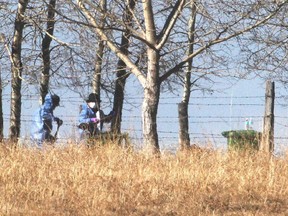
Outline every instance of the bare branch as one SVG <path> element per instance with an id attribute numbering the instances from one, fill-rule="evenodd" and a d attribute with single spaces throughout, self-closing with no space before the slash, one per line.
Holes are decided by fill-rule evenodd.
<path id="1" fill-rule="evenodd" d="M 205 45 L 200 48 L 196 51 L 192 53 L 192 54 L 188 56 L 182 61 L 178 64 L 172 68 L 160 77 L 160 82 L 162 82 L 168 78 L 171 75 L 183 67 L 185 63 L 189 61 L 192 57 L 193 58 L 209 48 L 214 45 L 222 42 L 227 41 L 232 38 L 236 37 L 260 26 L 266 22 L 270 19 L 286 4 L 287 4 L 287 1 L 282 2 L 284 3 L 278 5 L 277 9 L 276 9 L 263 19 L 257 22 L 253 25 L 249 26 L 246 28 L 238 31 L 228 36 L 221 38 L 220 37 L 223 33 L 224 32 L 220 32 L 216 37 L 214 40 L 212 40 Z"/>
<path id="2" fill-rule="evenodd" d="M 186 0 L 178 0 L 173 9 L 168 17 L 162 30 L 158 36 L 158 41 L 159 41 L 156 47 L 157 50 L 161 49 L 163 47 L 167 40 L 173 27 L 176 22 L 178 17 L 181 13 L 183 9 L 185 1 Z"/>
<path id="3" fill-rule="evenodd" d="M 95 19 L 94 18 L 85 7 L 83 4 L 82 0 L 77 0 L 77 2 L 82 11 L 83 11 L 89 20 L 96 28 L 94 28 L 94 29 L 101 39 L 102 40 L 107 42 L 107 44 L 112 51 L 124 62 L 131 71 L 138 79 L 143 87 L 144 85 L 145 87 L 146 78 L 141 72 L 138 68 L 128 57 L 128 56 L 123 53 L 114 43 L 110 41 L 106 34 L 100 29 Z"/>

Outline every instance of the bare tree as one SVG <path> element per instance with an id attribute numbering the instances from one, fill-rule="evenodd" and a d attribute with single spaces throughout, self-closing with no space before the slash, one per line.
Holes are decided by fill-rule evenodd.
<path id="1" fill-rule="evenodd" d="M 6 106 L 4 106 L 3 101 L 4 97 L 3 96 L 3 90 L 9 82 L 10 80 L 10 73 L 9 73 L 12 60 L 11 55 L 10 47 L 9 43 L 11 39 L 11 35 L 13 34 L 13 24 L 15 20 L 15 8 L 12 9 L 11 5 L 14 3 L 4 1 L 4 2 L 1 3 L 0 8 L 0 27 L 1 31 L 0 34 L 0 142 L 3 140 L 4 136 L 4 120 L 3 111 Z"/>
<path id="2" fill-rule="evenodd" d="M 2 142 L 4 137 L 4 126 L 3 109 L 3 104 L 2 87 L 3 89 L 2 80 L 2 64 L 0 64 L 0 142 Z M 6 49 L 7 51 L 9 56 L 11 57 L 10 55 L 10 51 L 8 45 L 7 45 L 5 36 L 2 32 L 0 35 L 0 43 L 5 45 L 2 47 L 3 53 L 1 51 L 0 55 L 0 59 L 2 59 L 4 55 Z"/>
<path id="3" fill-rule="evenodd" d="M 0 63 L 0 142 L 2 142 L 4 137 L 3 131 L 4 129 L 3 112 L 3 106 L 2 99 L 3 101 L 2 94 L 2 66 Z M 4 44 L 5 42 L 5 38 L 4 34 L 0 34 L 0 43 Z M 1 51 L 0 55 L 0 59 L 2 59 L 3 55 Z M 3 47 L 3 52 L 5 49 L 5 47 Z M 6 46 L 7 48 L 7 45 Z"/>
<path id="4" fill-rule="evenodd" d="M 192 57 L 187 63 L 187 67 L 184 69 L 186 70 L 184 83 L 182 100 L 178 105 L 179 128 L 179 141 L 180 149 L 182 150 L 186 149 L 190 147 L 189 125 L 189 123 L 188 108 L 189 104 L 191 88 L 192 85 L 191 80 L 191 73 L 193 61 Z M 190 4 L 191 10 L 191 14 L 190 19 L 188 25 L 188 47 L 187 54 L 188 56 L 192 54 L 194 49 L 195 37 L 194 38 L 195 30 L 196 16 L 197 10 L 195 1 L 191 1 Z"/>
<path id="5" fill-rule="evenodd" d="M 120 133 L 121 131 L 122 112 L 124 99 L 124 92 L 125 88 L 126 80 L 130 74 L 126 70 L 126 66 L 125 62 L 121 59 L 119 59 L 117 65 L 117 75 L 116 73 L 117 78 L 115 84 L 114 100 L 113 107 L 116 113 L 111 124 L 112 131 L 115 133 Z M 133 12 L 136 4 L 135 0 L 128 0 L 127 6 L 126 7 L 125 12 L 123 15 L 125 20 L 124 22 L 128 27 L 125 28 L 125 31 L 122 36 L 121 41 L 120 49 L 122 53 L 128 56 L 129 54 L 129 39 L 131 35 L 129 28 L 132 28 Z"/>
<path id="6" fill-rule="evenodd" d="M 288 48 L 287 17 L 287 11 L 281 10 L 278 14 L 271 19 L 264 25 L 259 28 L 255 29 L 251 31 L 244 37 L 238 39 L 238 42 L 241 48 L 242 57 L 238 59 L 239 63 L 243 67 L 248 71 L 252 71 L 256 73 L 257 76 L 266 80 L 272 80 L 281 83 L 286 87 L 287 83 L 288 75 L 287 77 L 288 63 L 287 52 Z M 274 3 L 268 4 L 264 10 L 273 10 L 278 5 L 288 1 L 274 1 Z"/>
<path id="7" fill-rule="evenodd" d="M 241 7 L 237 12 L 238 17 L 232 16 L 231 14 L 235 8 L 228 7 L 227 14 L 223 14 L 223 8 L 219 8 L 226 2 L 213 2 L 213 5 L 208 3 L 203 3 L 203 13 L 202 18 L 211 21 L 199 30 L 203 32 L 203 38 L 199 38 L 197 42 L 197 48 L 192 53 L 176 63 L 165 71 L 160 70 L 160 64 L 163 48 L 171 39 L 171 32 L 178 32 L 172 30 L 177 27 L 176 23 L 184 8 L 186 1 L 180 0 L 168 3 L 168 7 L 164 9 L 159 5 L 158 7 L 154 5 L 152 0 L 148 0 L 142 1 L 142 11 L 137 11 L 137 15 L 134 13 L 134 22 L 138 24 L 136 28 L 131 29 L 134 38 L 146 45 L 146 60 L 147 67 L 145 71 L 139 67 L 124 53 L 120 49 L 116 40 L 111 37 L 111 32 L 103 31 L 98 22 L 91 13 L 91 8 L 96 8 L 92 1 L 84 0 L 77 0 L 79 9 L 84 13 L 89 23 L 100 38 L 106 42 L 108 47 L 123 61 L 130 70 L 138 79 L 144 90 L 144 97 L 142 107 L 142 120 L 144 144 L 148 147 L 149 152 L 154 153 L 159 152 L 159 145 L 157 129 L 157 115 L 161 83 L 180 70 L 193 58 L 209 50 L 214 46 L 250 31 L 264 24 L 288 3 L 284 2 L 277 5 L 271 10 L 264 13 L 255 13 L 256 5 L 258 8 L 262 6 L 256 2 L 252 6 L 248 4 Z M 215 9 L 215 4 L 222 13 L 219 14 L 208 11 Z M 123 30 L 113 26 L 114 23 L 111 22 L 110 30 Z M 158 26 L 157 20 L 160 16 L 162 20 L 162 27 Z M 160 14 L 169 10 L 168 17 L 166 13 L 165 19 Z M 153 11 L 158 9 L 158 13 Z M 208 14 L 213 18 L 206 16 Z M 175 34 L 173 39 L 177 38 Z M 253 19 L 248 16 L 252 15 Z"/>
<path id="8" fill-rule="evenodd" d="M 99 38 L 98 45 L 96 52 L 95 65 L 95 69 L 93 77 L 92 84 L 93 92 L 97 93 L 100 99 L 101 82 L 101 78 L 102 64 L 104 52 L 105 45 L 104 44 L 105 42 Z M 104 29 L 105 25 L 105 16 L 106 12 L 107 2 L 106 0 L 101 0 L 100 3 L 101 17 L 99 18 L 100 26 L 101 29 Z"/>
<path id="9" fill-rule="evenodd" d="M 48 5 L 47 6 L 47 14 L 48 12 L 47 19 L 47 25 L 46 32 L 44 38 L 42 42 L 42 50 L 43 68 L 40 85 L 40 92 L 42 103 L 43 105 L 45 97 L 48 92 L 49 87 L 50 69 L 50 63 L 51 65 L 50 58 L 50 43 L 51 43 L 54 30 L 55 20 L 55 10 L 56 0 L 50 0 Z"/>
<path id="10" fill-rule="evenodd" d="M 11 71 L 12 75 L 11 86 L 11 107 L 10 120 L 9 137 L 11 141 L 16 142 L 20 134 L 21 106 L 21 97 L 22 69 L 23 71 L 21 59 L 22 43 L 23 31 L 25 23 L 25 12 L 27 5 L 29 1 L 27 0 L 18 0 L 18 8 L 15 23 L 14 33 L 12 45 L 12 60 Z"/>

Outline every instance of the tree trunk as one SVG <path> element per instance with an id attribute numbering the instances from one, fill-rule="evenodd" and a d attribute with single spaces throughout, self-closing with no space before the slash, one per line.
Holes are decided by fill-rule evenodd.
<path id="1" fill-rule="evenodd" d="M 181 103 L 179 103 L 178 107 L 179 129 L 179 142 L 180 150 L 184 150 L 190 147 L 189 126 L 189 119 L 188 110 L 190 97 L 191 87 L 192 86 L 191 79 L 191 73 L 193 61 L 192 57 L 187 63 L 186 71 L 183 89 L 183 95 Z M 194 1 L 191 1 L 191 15 L 188 26 L 188 47 L 187 56 L 191 55 L 194 51 L 193 47 L 194 41 L 195 23 L 196 19 L 196 5 Z"/>
<path id="2" fill-rule="evenodd" d="M 21 81 L 22 77 L 22 73 L 23 67 L 22 69 L 21 54 L 22 38 L 24 26 L 25 25 L 24 18 L 24 14 L 29 0 L 18 0 L 18 6 L 17 13 L 15 21 L 15 27 L 13 39 L 12 44 L 12 53 L 11 51 L 12 59 L 12 63 L 11 70 L 12 74 L 11 87 L 11 107 L 10 120 L 9 137 L 12 142 L 17 142 L 18 137 L 20 136 L 21 114 L 21 87 L 22 83 Z"/>
<path id="3" fill-rule="evenodd" d="M 42 49 L 43 69 L 41 79 L 40 88 L 41 102 L 44 103 L 45 97 L 47 95 L 49 87 L 50 69 L 50 45 L 52 40 L 51 36 L 53 35 L 55 22 L 55 10 L 56 0 L 50 0 L 48 7 L 47 26 L 46 33 L 44 38 L 42 42 Z"/>
<path id="4" fill-rule="evenodd" d="M 145 36 L 148 43 L 147 48 L 147 72 L 146 81 L 144 86 L 144 96 L 142 110 L 142 114 L 143 134 L 144 144 L 150 154 L 157 154 L 160 152 L 158 136 L 157 129 L 157 113 L 159 101 L 160 93 L 159 68 L 159 58 L 160 60 L 159 50 L 156 49 L 157 44 L 156 27 L 155 28 L 153 9 L 151 0 L 145 0 L 147 1 L 142 1 L 145 26 Z"/>
<path id="5" fill-rule="evenodd" d="M 0 142 L 2 142 L 4 137 L 4 127 L 3 110 L 3 105 L 2 100 L 3 102 L 2 89 L 2 68 L 0 64 Z M 8 46 L 5 42 L 6 39 L 4 34 L 0 34 L 0 42 L 3 43 L 4 43 L 4 45 L 8 52 L 9 55 L 10 51 L 9 53 L 9 48 Z"/>
<path id="6" fill-rule="evenodd" d="M 96 53 L 95 64 L 95 68 L 93 76 L 92 84 L 92 88 L 94 93 L 98 94 L 98 95 L 100 99 L 101 85 L 101 78 L 102 64 L 102 60 L 104 53 L 104 43 L 103 41 L 99 41 L 98 43 L 98 47 Z"/>
<path id="7" fill-rule="evenodd" d="M 121 128 L 122 114 L 124 99 L 124 93 L 126 81 L 128 74 L 125 69 L 119 69 L 119 67 L 122 63 L 123 66 L 125 66 L 124 62 L 120 60 L 119 59 L 118 66 L 118 70 L 121 70 L 117 72 L 117 79 L 115 85 L 114 99 L 113 103 L 113 107 L 115 112 L 115 116 L 112 121 L 111 124 L 111 126 L 113 133 L 121 133 Z"/>
<path id="8" fill-rule="evenodd" d="M 179 131 L 179 143 L 180 149 L 181 151 L 189 148 L 190 146 L 189 128 L 188 109 L 188 103 L 183 101 L 184 102 L 179 103 L 178 106 L 178 110 L 179 126 L 180 130 Z"/>
<path id="9" fill-rule="evenodd" d="M 142 115 L 143 133 L 144 145 L 149 154 L 153 154 L 151 155 L 157 154 L 160 152 L 158 136 L 157 129 L 157 113 L 159 101 L 160 86 L 154 83 L 155 84 L 149 83 L 147 83 L 147 86 L 144 91 L 144 97 L 142 109 Z"/>
<path id="10" fill-rule="evenodd" d="M 95 68 L 92 81 L 92 86 L 93 92 L 98 94 L 98 95 L 100 99 L 101 87 L 101 78 L 102 66 L 102 62 L 104 54 L 104 47 L 105 49 L 104 41 L 100 39 L 99 38 L 98 46 L 96 52 L 95 64 Z M 101 0 L 100 3 L 101 10 L 103 11 L 102 14 L 103 14 L 100 20 L 100 24 L 102 30 L 103 29 L 105 25 L 105 12 L 107 7 L 106 6 L 107 3 L 106 0 Z"/>
<path id="11" fill-rule="evenodd" d="M 122 110 L 123 109 L 124 97 L 124 92 L 125 88 L 126 80 L 129 75 L 130 74 L 126 72 L 126 65 L 123 60 L 119 59 L 118 63 L 117 64 L 117 79 L 115 84 L 115 88 L 114 97 L 113 107 L 116 113 L 116 114 L 111 123 L 111 127 L 113 132 L 116 133 L 121 133 Z M 130 0 L 128 1 L 128 5 L 126 8 L 124 16 L 125 18 L 125 22 L 128 26 L 132 26 L 131 22 L 133 18 L 131 11 L 133 11 L 135 7 L 135 0 Z M 124 53 L 122 54 L 128 55 L 129 40 L 130 36 L 130 31 L 127 29 L 122 36 L 120 50 Z"/>
<path id="12" fill-rule="evenodd" d="M 149 154 L 157 154 L 160 152 L 158 136 L 157 129 L 157 114 L 160 94 L 159 71 L 159 53 L 152 49 L 148 48 L 148 69 L 146 85 L 144 89 L 144 96 L 142 110 L 142 114 L 143 134 L 144 144 Z"/>

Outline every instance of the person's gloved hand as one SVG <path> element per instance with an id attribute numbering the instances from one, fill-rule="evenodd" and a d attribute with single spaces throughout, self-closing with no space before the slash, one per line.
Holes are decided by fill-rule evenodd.
<path id="1" fill-rule="evenodd" d="M 63 124 L 63 120 L 59 119 L 61 118 L 55 117 L 54 119 L 57 123 L 57 125 L 61 126 Z"/>
<path id="2" fill-rule="evenodd" d="M 100 121 L 96 118 L 91 118 L 90 121 L 94 123 L 98 123 Z"/>

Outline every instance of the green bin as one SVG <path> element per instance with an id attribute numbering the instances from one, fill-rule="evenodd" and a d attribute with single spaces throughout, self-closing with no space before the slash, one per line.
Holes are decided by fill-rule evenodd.
<path id="1" fill-rule="evenodd" d="M 261 139 L 261 132 L 259 132 L 252 130 L 232 130 L 230 131 L 226 131 L 222 132 L 222 135 L 227 138 L 228 149 L 231 150 L 231 149 L 235 150 L 259 150 L 259 147 Z"/>

